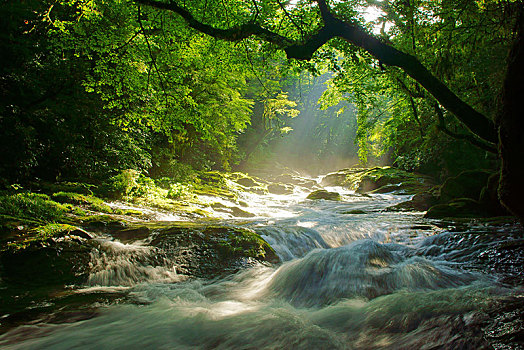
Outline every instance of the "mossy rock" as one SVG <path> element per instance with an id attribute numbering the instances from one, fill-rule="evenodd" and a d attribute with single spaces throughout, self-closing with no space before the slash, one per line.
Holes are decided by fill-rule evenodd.
<path id="1" fill-rule="evenodd" d="M 363 214 L 367 214 L 368 213 L 364 211 L 359 209 L 353 209 L 355 210 L 351 210 L 342 212 L 342 214 L 359 215 Z"/>
<path id="2" fill-rule="evenodd" d="M 424 191 L 426 192 L 421 192 L 414 195 L 411 200 L 404 202 L 398 204 L 387 208 L 388 211 L 413 211 L 411 210 L 420 211 L 425 211 L 434 205 L 438 204 L 438 199 L 432 191 Z"/>
<path id="3" fill-rule="evenodd" d="M 77 219 L 81 225 L 91 229 L 115 230 L 122 229 L 128 226 L 126 222 L 120 218 L 114 217 L 110 215 L 91 215 L 93 216 L 82 217 Z"/>
<path id="4" fill-rule="evenodd" d="M 44 194 L 28 193 L 18 193 L 16 194 L 0 196 L 0 214 L 32 220 L 44 222 L 53 222 L 63 220 L 66 214 L 69 210 L 66 206 L 51 200 L 50 197 Z"/>
<path id="5" fill-rule="evenodd" d="M 43 182 L 35 182 L 30 184 L 31 190 L 35 191 L 39 190 L 49 194 L 60 192 L 71 192 L 86 195 L 92 195 L 96 192 L 98 192 L 98 186 L 94 184 L 78 182 L 59 182 L 55 183 Z"/>
<path id="6" fill-rule="evenodd" d="M 277 182 L 285 184 L 299 186 L 307 188 L 312 188 L 318 185 L 316 181 L 296 175 L 292 174 L 283 174 L 276 176 L 274 180 Z"/>
<path id="7" fill-rule="evenodd" d="M 283 184 L 277 183 L 272 183 L 267 186 L 268 192 L 273 194 L 282 195 L 291 194 L 293 193 L 293 189 L 291 186 L 287 186 Z"/>
<path id="8" fill-rule="evenodd" d="M 342 186 L 360 193 L 365 193 L 370 192 L 379 193 L 400 192 L 404 194 L 412 194 L 426 190 L 432 185 L 432 181 L 429 177 L 418 174 L 410 173 L 393 167 L 385 166 L 387 167 L 359 168 L 344 169 L 337 172 L 326 175 L 321 183 L 324 186 Z"/>
<path id="9" fill-rule="evenodd" d="M 94 247 L 91 241 L 72 239 L 58 241 L 50 240 L 46 246 L 40 247 L 33 245 L 25 249 L 11 250 L 0 252 L 0 260 L 2 267 L 1 271 L 2 279 L 9 283 L 14 283 L 18 285 L 27 285 L 38 286 L 79 284 L 86 281 L 89 273 L 90 252 Z"/>
<path id="10" fill-rule="evenodd" d="M 470 171 L 465 171 L 454 177 L 449 178 L 441 185 L 439 196 L 440 203 L 446 203 L 457 198 L 469 198 L 475 200 L 479 200 L 482 189 L 487 185 L 489 177 L 493 174 L 489 171 L 485 170 L 468 170 Z"/>
<path id="11" fill-rule="evenodd" d="M 230 214 L 236 217 L 242 217 L 246 218 L 255 216 L 255 214 L 246 211 L 238 207 L 229 207 L 224 205 L 220 203 L 215 203 L 211 205 L 215 211 Z"/>
<path id="12" fill-rule="evenodd" d="M 317 200 L 321 199 L 328 200 L 340 201 L 341 197 L 339 193 L 335 192 L 330 192 L 326 190 L 317 190 L 312 192 L 305 198 L 313 200 Z"/>
<path id="13" fill-rule="evenodd" d="M 259 184 L 258 182 L 249 177 L 243 177 L 245 178 L 241 178 L 235 181 L 236 183 L 245 187 L 251 187 L 258 186 Z"/>
<path id="14" fill-rule="evenodd" d="M 202 225 L 191 223 L 180 223 L 161 229 L 155 230 L 151 236 L 151 244 L 167 255 L 176 265 L 178 273 L 197 277 L 210 278 L 237 271 L 241 267 L 257 262 L 268 262 L 275 263 L 279 262 L 279 258 L 269 244 L 255 232 L 246 228 L 211 225 Z"/>
<path id="15" fill-rule="evenodd" d="M 67 203 L 77 205 L 82 205 L 87 207 L 91 210 L 104 213 L 113 213 L 113 210 L 101 199 L 93 196 L 80 194 L 71 192 L 57 192 L 52 195 L 52 199 L 60 203 Z"/>
<path id="16" fill-rule="evenodd" d="M 376 167 L 352 177 L 355 177 L 350 182 L 357 193 L 365 193 L 370 192 L 379 193 L 400 192 L 404 194 L 413 194 L 428 189 L 431 184 L 430 178 L 420 175 L 411 173 L 398 169 L 390 167 Z"/>
<path id="17" fill-rule="evenodd" d="M 323 186 L 342 186 L 347 187 L 349 178 L 353 175 L 364 172 L 369 169 L 361 168 L 356 168 L 352 169 L 343 169 L 336 172 L 329 173 L 322 179 L 321 184 Z"/>
<path id="18" fill-rule="evenodd" d="M 449 217 L 466 218 L 472 218 L 485 217 L 490 216 L 489 210 L 479 202 L 475 200 L 468 198 L 460 198 L 452 201 L 446 204 L 438 204 L 429 208 L 425 216 L 427 218 L 445 218 Z"/>
<path id="19" fill-rule="evenodd" d="M 237 207 L 230 207 L 231 213 L 232 211 L 233 216 L 238 217 L 242 217 L 246 218 L 251 217 L 255 217 L 255 214 L 248 212 Z"/>
<path id="20" fill-rule="evenodd" d="M 202 172 L 198 173 L 198 178 L 202 183 L 221 187 L 227 187 L 226 179 L 225 174 L 222 173 L 217 171 L 208 171 L 206 172 Z"/>

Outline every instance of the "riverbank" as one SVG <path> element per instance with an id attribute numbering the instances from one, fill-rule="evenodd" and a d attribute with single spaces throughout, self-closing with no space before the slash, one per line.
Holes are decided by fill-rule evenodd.
<path id="1" fill-rule="evenodd" d="M 411 200 L 413 194 L 399 191 L 359 193 L 349 186 L 329 186 L 326 182 L 330 175 L 313 180 L 290 174 L 268 180 L 244 175 L 210 173 L 200 189 L 163 202 L 149 194 L 133 197 L 132 193 L 159 193 L 133 190 L 118 200 L 96 200 L 93 194 L 67 191 L 62 187 L 55 193 L 23 194 L 52 209 L 23 211 L 18 219 L 31 214 L 34 222 L 20 221 L 18 227 L 13 224 L 2 253 L 2 330 L 7 333 L 0 338 L 3 347 L 78 346 L 86 336 L 99 345 L 119 344 L 156 346 L 237 347 L 247 343 L 261 347 L 292 345 L 343 348 L 391 348 L 391 344 L 413 349 L 432 338 L 434 346 L 486 346 L 499 342 L 513 344 L 519 336 L 518 320 L 511 316 L 511 304 L 520 309 L 522 278 L 522 230 L 512 218 L 484 219 L 480 218 L 438 219 L 425 218 L 422 211 L 397 211 L 389 209 Z M 339 194 L 338 200 L 306 199 L 308 195 L 321 190 Z M 107 337 L 106 333 L 137 334 L 138 338 Z M 67 221 L 47 221 L 52 213 Z M 177 337 L 165 339 L 164 327 Z M 171 210 L 166 208 L 195 208 L 199 210 Z M 389 326 L 382 323 L 386 317 L 394 321 Z M 435 184 L 422 182 L 425 188 L 433 188 Z M 52 330 L 49 336 L 42 334 L 47 328 Z M 188 334 L 202 334 L 197 339 Z"/>

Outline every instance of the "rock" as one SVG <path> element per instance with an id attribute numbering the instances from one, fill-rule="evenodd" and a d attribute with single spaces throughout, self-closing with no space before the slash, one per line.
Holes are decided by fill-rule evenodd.
<path id="1" fill-rule="evenodd" d="M 377 167 L 373 168 L 360 168 L 344 169 L 337 172 L 326 175 L 320 183 L 324 186 L 342 186 L 354 190 L 358 193 L 372 192 L 376 193 L 400 192 L 406 194 L 414 194 L 429 189 L 432 185 L 432 180 L 426 176 L 411 173 L 392 167 Z"/>
<path id="2" fill-rule="evenodd" d="M 255 214 L 248 212 L 237 207 L 232 207 L 228 208 L 230 209 L 233 216 L 238 217 L 255 217 Z"/>
<path id="3" fill-rule="evenodd" d="M 120 241 L 125 243 L 143 239 L 145 239 L 151 234 L 151 229 L 147 226 L 140 226 L 136 227 L 131 227 L 111 232 L 111 236 L 115 237 Z"/>
<path id="4" fill-rule="evenodd" d="M 289 194 L 293 193 L 293 188 L 291 187 L 289 187 L 283 184 L 279 184 L 275 183 L 276 184 L 269 184 L 267 187 L 268 191 L 273 194 Z"/>
<path id="5" fill-rule="evenodd" d="M 438 204 L 429 208 L 425 216 L 427 218 L 444 218 L 448 217 L 469 218 L 485 217 L 490 215 L 484 206 L 479 202 L 475 200 L 468 198 L 458 198 L 446 204 Z"/>
<path id="6" fill-rule="evenodd" d="M 479 200 L 481 192 L 488 182 L 491 172 L 484 170 L 471 170 L 469 171 L 465 171 L 454 177 L 448 178 L 442 185 L 440 189 L 439 199 L 441 203 L 445 203 L 457 198 L 469 198 L 475 200 Z"/>
<path id="7" fill-rule="evenodd" d="M 500 174 L 494 172 L 488 179 L 486 186 L 482 189 L 480 194 L 479 201 L 481 203 L 489 210 L 492 215 L 499 216 L 511 215 L 506 208 L 502 206 L 498 197 L 498 190 Z"/>
<path id="8" fill-rule="evenodd" d="M 398 204 L 387 208 L 388 211 L 409 211 L 413 210 L 418 211 L 425 211 L 434 205 L 438 204 L 438 198 L 434 195 L 432 191 L 426 191 L 424 192 L 418 193 L 413 196 L 411 200 L 404 202 Z"/>
<path id="9" fill-rule="evenodd" d="M 89 273 L 90 252 L 94 248 L 94 244 L 89 241 L 80 241 L 71 239 L 57 240 L 51 240 L 46 241 L 46 246 L 42 247 L 34 245 L 26 249 L 21 249 L 14 251 L 7 250 L 0 253 L 0 261 L 3 268 L 1 269 L 2 279 L 10 283 L 15 283 L 19 285 L 37 285 L 42 286 L 72 284 L 84 283 Z"/>
<path id="10" fill-rule="evenodd" d="M 353 169 L 342 169 L 336 172 L 329 173 L 322 179 L 321 184 L 323 186 L 346 186 L 348 183 L 348 179 L 351 175 L 364 172 L 369 169 L 361 168 L 357 168 Z"/>
<path id="11" fill-rule="evenodd" d="M 339 201 L 341 198 L 340 194 L 336 192 L 330 192 L 326 190 L 318 190 L 311 192 L 307 197 L 307 199 L 318 200 L 318 199 L 331 200 Z"/>
<path id="12" fill-rule="evenodd" d="M 356 209 L 354 210 L 353 210 L 342 212 L 342 214 L 368 214 L 365 211 L 357 209 Z"/>
<path id="13" fill-rule="evenodd" d="M 246 177 L 236 180 L 236 182 L 240 185 L 241 185 L 245 187 L 253 187 L 259 185 L 256 181 L 251 178 L 247 177 Z"/>
<path id="14" fill-rule="evenodd" d="M 243 266 L 256 262 L 264 262 L 279 263 L 279 258 L 269 244 L 255 232 L 246 228 L 184 223 L 157 230 L 151 235 L 151 245 L 159 248 L 159 253 L 165 254 L 168 258 L 176 264 L 178 273 L 196 277 L 213 278 L 228 273 L 233 273 Z"/>
<path id="15" fill-rule="evenodd" d="M 227 213 L 237 217 L 254 217 L 255 215 L 242 209 L 238 207 L 229 207 L 224 205 L 220 203 L 215 203 L 213 204 L 212 205 L 213 209 L 218 212 Z"/>
<path id="16" fill-rule="evenodd" d="M 82 225 L 87 227 L 88 229 L 109 230 L 116 230 L 123 229 L 128 226 L 126 222 L 118 218 L 108 215 L 94 215 L 79 219 Z"/>
<path id="17" fill-rule="evenodd" d="M 288 184 L 310 188 L 317 186 L 317 182 L 314 180 L 291 174 L 283 174 L 275 177 L 275 181 L 280 182 L 286 184 Z"/>

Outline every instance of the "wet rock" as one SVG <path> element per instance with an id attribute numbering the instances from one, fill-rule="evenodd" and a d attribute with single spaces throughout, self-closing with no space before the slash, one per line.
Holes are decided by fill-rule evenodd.
<path id="1" fill-rule="evenodd" d="M 57 285 L 81 283 L 87 279 L 89 271 L 90 252 L 94 247 L 94 243 L 86 240 L 81 241 L 75 239 L 68 238 L 60 240 L 56 239 L 51 239 L 46 242 L 44 247 L 34 245 L 26 249 L 22 249 L 15 251 L 6 250 L 0 253 L 0 260 L 2 267 L 0 272 L 2 279 L 10 283 L 15 283 L 19 285 Z"/>
<path id="2" fill-rule="evenodd" d="M 228 208 L 230 209 L 233 216 L 238 217 L 255 217 L 255 214 L 251 213 L 237 207 L 232 207 Z"/>
<path id="3" fill-rule="evenodd" d="M 276 176 L 274 180 L 281 183 L 288 184 L 310 188 L 310 189 L 316 186 L 317 186 L 317 182 L 311 179 L 308 179 L 297 175 L 289 174 L 281 174 L 283 175 Z"/>
<path id="4" fill-rule="evenodd" d="M 236 182 L 240 185 L 241 185 L 245 187 L 253 187 L 259 185 L 256 181 L 251 178 L 247 177 L 246 177 L 236 180 Z"/>
<path id="5" fill-rule="evenodd" d="M 351 210 L 343 212 L 342 214 L 351 214 L 355 215 L 360 214 L 366 214 L 366 212 L 362 210 L 356 209 L 355 210 Z"/>
<path id="6" fill-rule="evenodd" d="M 186 275 L 205 278 L 211 278 L 236 271 L 240 268 L 258 262 L 268 262 L 275 263 L 279 262 L 279 258 L 266 241 L 253 231 L 245 228 L 209 225 L 188 224 L 173 225 L 155 231 L 151 236 L 151 245 L 158 248 L 161 254 L 165 254 L 177 267 L 177 272 Z"/>
<path id="7" fill-rule="evenodd" d="M 279 194 L 283 195 L 285 194 L 289 194 L 293 193 L 293 188 L 289 186 L 287 186 L 283 184 L 273 183 L 274 184 L 269 184 L 267 187 L 268 191 L 273 194 Z"/>
<path id="8" fill-rule="evenodd" d="M 82 218 L 79 220 L 81 224 L 89 229 L 114 230 L 118 230 L 127 227 L 126 222 L 118 218 L 108 215 L 95 215 Z"/>
<path id="9" fill-rule="evenodd" d="M 483 205 L 479 202 L 469 198 L 460 198 L 452 201 L 446 204 L 438 204 L 429 208 L 425 216 L 427 218 L 443 218 L 450 217 L 465 218 L 469 218 L 484 217 L 489 216 L 489 213 Z"/>
<path id="10" fill-rule="evenodd" d="M 491 174 L 491 172 L 484 170 L 472 170 L 470 171 L 465 171 L 454 177 L 449 178 L 441 185 L 439 197 L 440 202 L 445 203 L 457 198 L 469 198 L 475 200 L 479 200 L 482 189 L 485 187 Z"/>
<path id="11" fill-rule="evenodd" d="M 316 190 L 311 193 L 306 197 L 307 199 L 316 200 L 320 199 L 329 200 L 333 200 L 337 201 L 341 200 L 341 197 L 339 193 L 335 192 L 330 192 L 326 190 Z"/>
<path id="12" fill-rule="evenodd" d="M 419 211 L 425 211 L 434 205 L 438 204 L 438 200 L 436 196 L 430 191 L 426 191 L 424 192 L 418 193 L 413 196 L 411 200 L 404 202 L 398 204 L 387 208 L 388 211 L 408 211 L 412 210 Z"/>
<path id="13" fill-rule="evenodd" d="M 426 176 L 411 173 L 398 169 L 390 167 L 376 167 L 374 168 L 358 168 L 344 169 L 337 172 L 326 175 L 320 183 L 324 186 L 342 186 L 354 190 L 358 193 L 364 193 L 373 191 L 376 193 L 400 192 L 406 194 L 412 194 L 426 190 L 431 186 L 432 180 Z"/>
<path id="14" fill-rule="evenodd" d="M 138 240 L 145 239 L 151 234 L 151 228 L 147 226 L 140 226 L 136 227 L 127 227 L 120 230 L 116 230 L 111 232 L 111 236 L 116 237 L 119 241 L 124 242 L 129 242 Z"/>

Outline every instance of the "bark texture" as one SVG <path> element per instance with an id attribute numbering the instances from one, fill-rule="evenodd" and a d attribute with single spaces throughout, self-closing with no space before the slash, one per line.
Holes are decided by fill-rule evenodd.
<path id="1" fill-rule="evenodd" d="M 524 36 L 524 21 L 522 4 L 517 29 L 517 38 L 508 58 L 508 67 L 504 83 L 501 114 L 498 119 L 498 126 L 500 154 L 502 161 L 499 189 L 499 198 L 504 206 L 524 223 Z"/>

